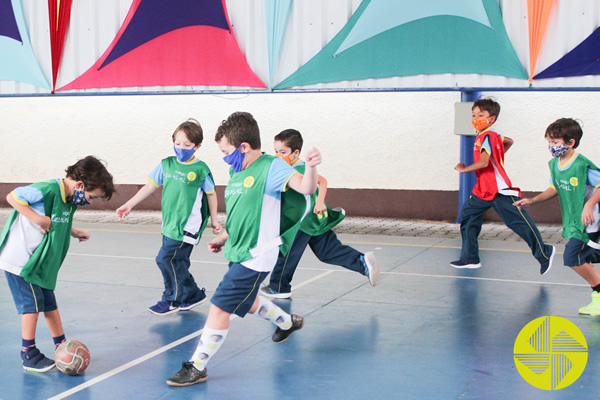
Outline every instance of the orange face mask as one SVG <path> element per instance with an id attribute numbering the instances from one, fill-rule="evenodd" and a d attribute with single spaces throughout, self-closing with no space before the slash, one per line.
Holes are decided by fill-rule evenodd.
<path id="1" fill-rule="evenodd" d="M 472 120 L 472 124 L 477 131 L 481 131 L 488 127 L 488 118 L 473 118 Z"/>
<path id="2" fill-rule="evenodd" d="M 291 165 L 293 162 L 293 161 L 289 155 L 286 155 L 278 154 L 275 156 L 281 158 L 289 164 Z"/>

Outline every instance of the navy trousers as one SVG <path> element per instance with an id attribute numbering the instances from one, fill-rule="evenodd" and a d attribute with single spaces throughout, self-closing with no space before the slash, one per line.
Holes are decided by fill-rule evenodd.
<path id="1" fill-rule="evenodd" d="M 347 245 L 343 245 L 339 240 L 334 232 L 330 230 L 323 234 L 318 236 L 311 236 L 301 231 L 298 232 L 287 255 L 283 256 L 280 254 L 274 269 L 271 274 L 269 287 L 276 292 L 287 293 L 291 292 L 291 282 L 295 271 L 307 245 L 311 248 L 313 252 L 319 260 L 325 263 L 341 266 L 348 269 L 365 275 L 365 268 L 362 258 L 364 254 Z"/>
<path id="2" fill-rule="evenodd" d="M 475 263 L 480 263 L 478 247 L 478 237 L 480 233 L 483 222 L 483 213 L 492 206 L 505 224 L 509 228 L 521 237 L 527 243 L 531 250 L 534 257 L 541 263 L 549 259 L 552 251 L 552 246 L 544 244 L 539 231 L 530 216 L 524 209 L 520 210 L 512 204 L 520 198 L 513 196 L 508 196 L 496 194 L 495 198 L 490 201 L 483 200 L 474 195 L 470 196 L 463 206 L 459 218 L 461 227 L 462 245 L 460 260 Z"/>
<path id="3" fill-rule="evenodd" d="M 191 244 L 174 240 L 163 235 L 162 238 L 162 245 L 156 258 L 156 262 L 162 274 L 164 282 L 164 291 L 162 296 L 162 300 L 169 303 L 174 306 L 178 306 L 184 303 L 192 303 L 200 297 L 201 292 L 189 270 L 190 266 L 190 257 L 194 246 Z"/>

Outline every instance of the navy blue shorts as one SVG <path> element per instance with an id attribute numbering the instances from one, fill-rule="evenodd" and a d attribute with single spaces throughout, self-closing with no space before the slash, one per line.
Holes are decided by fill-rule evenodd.
<path id="1" fill-rule="evenodd" d="M 566 244 L 563 257 L 565 266 L 576 267 L 588 263 L 594 262 L 598 251 L 585 243 L 575 238 L 571 238 Z"/>
<path id="2" fill-rule="evenodd" d="M 15 305 L 19 314 L 44 312 L 57 310 L 57 305 L 54 291 L 42 288 L 34 284 L 28 283 L 21 277 L 6 271 L 5 273 L 11 293 L 13 297 Z"/>
<path id="3" fill-rule="evenodd" d="M 212 304 L 229 313 L 244 317 L 250 310 L 255 300 L 261 284 L 269 273 L 267 272 L 258 272 L 250 269 L 238 263 L 229 262 L 229 268 L 216 290 L 211 299 Z"/>

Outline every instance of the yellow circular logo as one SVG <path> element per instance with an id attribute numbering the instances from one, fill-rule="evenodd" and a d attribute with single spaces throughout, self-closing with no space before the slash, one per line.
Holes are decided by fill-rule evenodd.
<path id="1" fill-rule="evenodd" d="M 192 171 L 187 174 L 187 177 L 188 181 L 193 181 L 197 178 L 197 174 L 196 173 Z"/>
<path id="2" fill-rule="evenodd" d="M 571 185 L 575 187 L 578 186 L 578 178 L 576 177 L 571 177 L 569 182 L 570 182 Z"/>
<path id="3" fill-rule="evenodd" d="M 255 180 L 253 176 L 249 176 L 245 178 L 243 183 L 244 187 L 248 188 L 252 187 L 255 181 Z"/>
<path id="4" fill-rule="evenodd" d="M 534 320 L 527 324 L 520 332 L 515 341 L 514 348 L 514 361 L 517 369 L 523 378 L 534 387 L 545 390 L 557 390 L 567 387 L 576 381 L 584 371 L 588 357 L 588 349 L 586 340 L 582 333 L 577 326 L 565 318 L 553 316 L 546 316 Z"/>

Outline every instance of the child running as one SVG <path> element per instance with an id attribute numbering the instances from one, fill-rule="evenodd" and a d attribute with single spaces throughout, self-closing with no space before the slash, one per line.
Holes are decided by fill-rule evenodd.
<path id="1" fill-rule="evenodd" d="M 206 381 L 208 377 L 206 366 L 223 343 L 228 333 L 231 313 L 243 318 L 248 312 L 261 317 L 277 326 L 272 338 L 274 342 L 281 343 L 287 340 L 293 332 L 303 327 L 305 321 L 301 316 L 288 314 L 269 300 L 257 295 L 262 282 L 273 268 L 277 260 L 279 247 L 287 236 L 280 228 L 281 193 L 289 188 L 307 195 L 313 194 L 317 186 L 317 174 L 316 167 L 321 161 L 321 156 L 316 148 L 307 153 L 305 174 L 301 175 L 281 159 L 262 153 L 258 124 L 250 113 L 236 112 L 228 117 L 218 128 L 215 139 L 224 156 L 224 161 L 230 165 L 230 178 L 225 191 L 225 200 L 227 219 L 226 230 L 219 236 L 208 243 L 209 251 L 219 252 L 224 248 L 224 256 L 229 262 L 229 267 L 211 299 L 212 304 L 198 345 L 189 362 L 184 362 L 180 371 L 167 380 L 167 384 L 173 386 L 187 386 Z M 291 231 L 294 235 L 300 225 L 298 222 Z"/>
<path id="2" fill-rule="evenodd" d="M 161 316 L 172 314 L 179 311 L 186 311 L 203 303 L 206 299 L 205 288 L 200 289 L 190 271 L 190 258 L 193 248 L 197 244 L 210 216 L 213 231 L 216 235 L 222 230 L 217 218 L 217 208 L 218 202 L 211 173 L 207 165 L 195 157 L 195 153 L 201 146 L 203 139 L 203 131 L 199 122 L 193 119 L 189 119 L 178 126 L 172 135 L 175 155 L 163 159 L 154 169 L 147 178 L 148 182 L 128 201 L 116 210 L 119 220 L 129 214 L 134 207 L 149 196 L 159 187 L 163 186 L 161 201 L 162 217 L 162 245 L 156 258 L 156 262 L 162 274 L 164 282 L 164 289 L 161 300 L 147 309 L 152 313 Z"/>
<path id="3" fill-rule="evenodd" d="M 562 235 L 569 240 L 565 247 L 564 256 L 564 265 L 570 267 L 588 283 L 592 290 L 592 302 L 586 306 L 579 308 L 579 314 L 595 316 L 600 316 L 600 274 L 591 263 L 595 261 L 598 235 L 597 228 L 598 217 L 597 204 L 600 200 L 600 190 L 596 190 L 600 185 L 600 169 L 588 159 L 574 150 L 579 146 L 583 133 L 580 124 L 572 118 L 560 118 L 546 128 L 545 137 L 549 144 L 549 149 L 553 157 L 549 162 L 551 176 L 550 181 L 550 187 L 535 197 L 522 199 L 515 202 L 515 206 L 522 207 L 546 201 L 558 195 L 563 219 L 563 228 Z"/>
<path id="4" fill-rule="evenodd" d="M 261 288 L 261 294 L 268 297 L 277 298 L 291 298 L 291 281 L 307 244 L 320 261 L 330 264 L 340 266 L 367 276 L 371 285 L 375 286 L 380 278 L 380 274 L 373 251 L 364 254 L 347 245 L 343 245 L 332 230 L 345 216 L 343 210 L 339 211 L 330 209 L 325 202 L 325 198 L 327 190 L 327 181 L 319 174 L 317 192 L 311 195 L 311 212 L 305 217 L 299 230 L 287 254 L 280 253 L 276 264 L 271 274 L 269 285 Z M 286 129 L 274 137 L 275 155 L 281 157 L 299 172 L 304 174 L 305 164 L 300 158 L 303 141 L 302 135 L 296 129 Z M 285 192 L 282 197 L 282 210 L 296 206 L 296 198 L 304 204 L 304 198 L 293 192 Z"/>
<path id="5" fill-rule="evenodd" d="M 521 196 L 520 190 L 512 186 L 511 182 L 504 169 L 504 155 L 513 143 L 512 139 L 500 135 L 491 129 L 497 119 L 500 111 L 500 105 L 492 99 L 480 98 L 472 106 L 473 125 L 478 132 L 473 150 L 474 163 L 469 166 L 459 163 L 454 169 L 461 173 L 476 171 L 477 183 L 473 189 L 472 194 L 463 205 L 459 216 L 462 241 L 462 247 L 459 260 L 449 263 L 456 268 L 477 268 L 481 267 L 478 244 L 478 238 L 483 222 L 483 214 L 492 206 L 505 224 L 527 242 L 533 255 L 540 264 L 540 274 L 544 275 L 550 270 L 556 250 L 554 246 L 544 244 L 540 232 L 527 212 L 518 208 L 513 205 Z"/>

